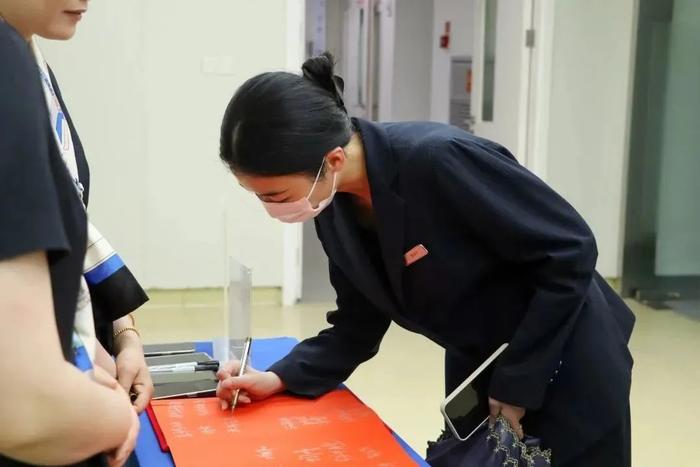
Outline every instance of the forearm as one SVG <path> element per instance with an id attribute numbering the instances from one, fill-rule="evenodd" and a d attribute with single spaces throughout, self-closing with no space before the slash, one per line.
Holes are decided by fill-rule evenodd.
<path id="1" fill-rule="evenodd" d="M 378 352 L 381 341 L 391 322 L 390 318 L 381 311 L 354 287 L 342 271 L 331 261 L 329 265 L 330 280 L 337 294 L 337 310 L 326 313 L 326 320 L 332 326 L 323 330 L 316 336 L 306 339 L 297 345 L 287 356 L 271 366 L 269 370 L 274 373 L 282 380 L 288 391 L 302 396 L 317 397 L 333 389 L 346 380 L 359 365 L 373 357 Z"/>
<path id="2" fill-rule="evenodd" d="M 559 259 L 552 261 L 548 268 L 535 269 L 534 275 L 540 278 L 526 313 L 511 340 L 509 347 L 501 358 L 490 384 L 491 396 L 503 402 L 535 410 L 540 408 L 544 401 L 547 388 L 562 364 L 562 354 L 583 308 L 594 273 L 595 260 L 597 253 L 592 236 L 568 251 L 561 249 L 551 255 Z"/>
<path id="3" fill-rule="evenodd" d="M 307 339 L 298 344 L 288 355 L 271 366 L 269 370 L 279 377 L 288 391 L 301 396 L 316 397 L 334 389 L 346 380 L 359 365 L 371 358 L 377 353 L 380 341 L 386 328 L 384 327 L 376 334 L 376 340 L 354 340 L 332 328 L 322 331 L 319 335 Z"/>
<path id="4" fill-rule="evenodd" d="M 126 393 L 97 384 L 65 360 L 61 347 L 54 313 L 49 272 L 45 252 L 37 251 L 0 262 L 0 373 L 2 380 L 0 392 L 0 453 L 22 461 L 37 464 L 56 464 L 63 465 L 76 462 L 117 446 L 126 439 L 131 424 L 132 410 Z"/>
<path id="5" fill-rule="evenodd" d="M 116 365 L 113 358 L 102 345 L 98 340 L 96 348 L 94 365 L 103 368 L 108 374 L 114 378 L 116 378 Z"/>
<path id="6" fill-rule="evenodd" d="M 133 404 L 139 413 L 145 409 L 153 394 L 153 385 L 144 356 L 141 340 L 132 318 L 128 316 L 113 322 L 114 332 L 114 339 L 113 348 L 116 358 L 116 373 L 119 384 L 131 395 Z"/>
<path id="7" fill-rule="evenodd" d="M 122 443 L 126 437 L 130 426 L 131 407 L 125 395 L 96 383 L 65 361 L 44 369 L 44 376 L 40 378 L 21 378 L 21 374 L 13 377 L 15 388 L 4 388 L 1 405 L 2 420 L 13 420 L 12 424 L 0 425 L 0 453 L 25 462 L 45 465 L 63 465 L 78 462 L 99 453 L 113 449 Z M 47 374 L 53 375 L 50 380 L 46 379 Z"/>
<path id="8" fill-rule="evenodd" d="M 142 344 L 139 334 L 132 329 L 136 328 L 135 323 L 131 315 L 127 315 L 118 319 L 113 322 L 113 331 L 116 335 L 114 339 L 113 348 L 114 354 L 117 355 L 123 350 L 128 347 L 134 347 L 142 350 Z"/>

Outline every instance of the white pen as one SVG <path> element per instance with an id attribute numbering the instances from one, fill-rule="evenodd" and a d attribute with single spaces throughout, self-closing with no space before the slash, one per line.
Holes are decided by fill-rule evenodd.
<path id="1" fill-rule="evenodd" d="M 189 362 L 172 364 L 156 365 L 148 367 L 150 373 L 181 373 L 210 370 L 211 371 L 217 371 L 219 365 L 218 361 L 211 361 L 207 362 Z"/>
<path id="2" fill-rule="evenodd" d="M 190 366 L 188 367 L 182 367 L 170 369 L 160 369 L 148 370 L 152 374 L 175 373 L 193 373 L 197 371 L 208 370 L 208 368 L 203 369 L 199 369 L 194 366 Z"/>

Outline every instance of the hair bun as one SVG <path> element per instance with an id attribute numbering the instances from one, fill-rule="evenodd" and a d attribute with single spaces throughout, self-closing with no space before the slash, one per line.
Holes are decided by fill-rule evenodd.
<path id="1" fill-rule="evenodd" d="M 343 98 L 344 82 L 342 78 L 334 73 L 335 60 L 333 55 L 327 51 L 318 56 L 310 58 L 303 64 L 302 68 L 303 76 L 315 84 L 326 90 L 333 95 L 339 107 L 346 111 Z"/>

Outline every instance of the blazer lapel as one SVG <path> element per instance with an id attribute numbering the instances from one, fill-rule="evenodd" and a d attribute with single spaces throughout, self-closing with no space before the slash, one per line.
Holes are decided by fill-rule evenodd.
<path id="1" fill-rule="evenodd" d="M 354 122 L 359 126 L 364 144 L 367 172 L 369 180 L 373 207 L 377 222 L 377 234 L 380 245 L 381 257 L 389 284 L 384 279 L 370 259 L 362 240 L 363 236 L 358 223 L 355 219 L 351 200 L 342 194 L 338 194 L 331 205 L 316 219 L 329 255 L 347 276 L 350 281 L 378 307 L 390 313 L 397 319 L 399 309 L 404 306 L 403 293 L 403 274 L 405 269 L 404 250 L 404 201 L 391 187 L 397 173 L 397 169 L 388 135 L 380 126 L 360 120 Z"/>
<path id="2" fill-rule="evenodd" d="M 332 204 L 321 216 L 317 218 L 329 256 L 345 274 L 355 287 L 379 308 L 390 314 L 395 314 L 396 306 L 379 273 L 368 256 L 366 248 L 362 240 L 363 237 L 358 223 L 354 220 L 351 201 L 341 194 L 337 194 Z"/>
<path id="3" fill-rule="evenodd" d="M 384 129 L 377 125 L 366 121 L 358 120 L 364 145 L 367 171 L 370 185 L 373 206 L 378 224 L 378 234 L 381 246 L 382 254 L 387 274 L 397 301 L 402 307 L 404 306 L 403 293 L 403 274 L 405 269 L 404 254 L 404 233 L 405 221 L 404 200 L 391 188 L 397 173 L 397 168 L 389 138 Z"/>

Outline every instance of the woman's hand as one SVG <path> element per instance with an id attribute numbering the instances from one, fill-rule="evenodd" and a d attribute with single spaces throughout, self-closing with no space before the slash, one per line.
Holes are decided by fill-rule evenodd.
<path id="1" fill-rule="evenodd" d="M 144 410 L 151 399 L 154 389 L 152 380 L 144 357 L 143 350 L 140 340 L 136 334 L 130 331 L 126 331 L 118 336 L 115 342 L 117 375 L 119 383 L 129 395 L 130 392 L 136 394 L 136 398 L 133 404 L 139 414 Z"/>
<path id="2" fill-rule="evenodd" d="M 131 423 L 126 437 L 120 446 L 106 454 L 108 465 L 110 467 L 120 467 L 124 465 L 135 448 L 136 442 L 140 427 L 140 423 L 135 406 L 129 409 L 131 413 Z M 99 384 L 117 392 L 130 403 L 129 397 L 127 393 L 117 380 L 112 377 L 109 373 L 99 366 L 95 366 L 91 373 L 92 379 Z"/>
<path id="3" fill-rule="evenodd" d="M 219 370 L 217 374 L 219 381 L 216 394 L 221 400 L 221 405 L 222 409 L 228 408 L 234 394 L 237 389 L 241 390 L 238 401 L 240 403 L 247 404 L 254 400 L 262 400 L 285 390 L 285 385 L 275 373 L 271 372 L 261 372 L 248 366 L 243 376 L 237 376 L 240 369 L 241 362 L 237 360 L 232 360 L 223 365 Z"/>
<path id="4" fill-rule="evenodd" d="M 510 405 L 491 398 L 489 398 L 490 420 L 490 424 L 494 424 L 498 416 L 501 415 L 507 420 L 511 427 L 516 433 L 519 439 L 522 440 L 524 436 L 523 428 L 520 422 L 524 416 L 526 411 L 524 408 Z"/>
<path id="5" fill-rule="evenodd" d="M 106 453 L 108 467 L 121 467 L 126 463 L 136 446 L 137 439 L 140 428 L 140 423 L 137 412 L 135 407 L 131 409 L 131 424 L 126 438 L 122 444 L 113 451 Z M 123 391 L 123 388 L 119 387 L 119 391 Z"/>

